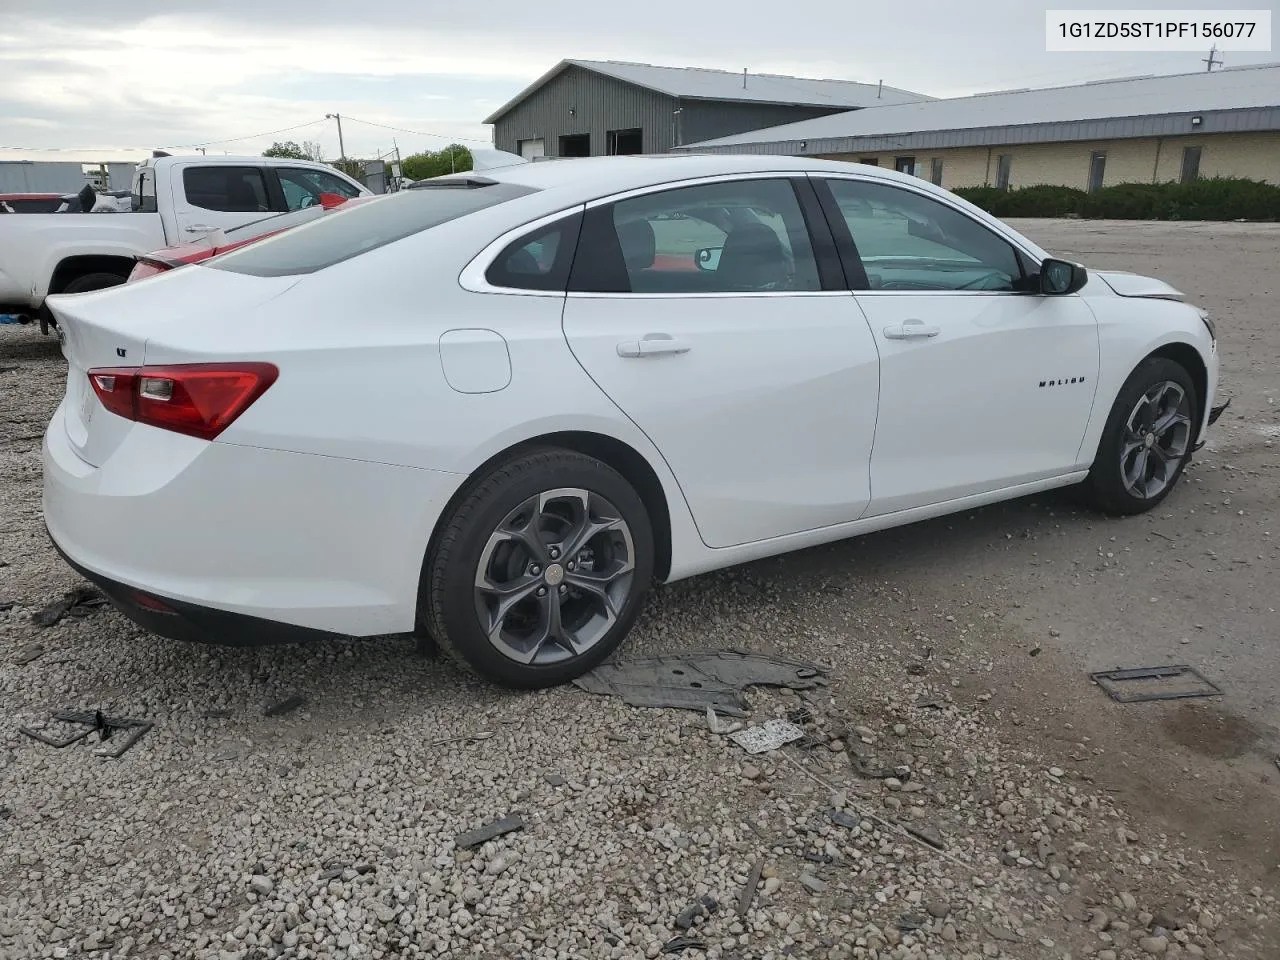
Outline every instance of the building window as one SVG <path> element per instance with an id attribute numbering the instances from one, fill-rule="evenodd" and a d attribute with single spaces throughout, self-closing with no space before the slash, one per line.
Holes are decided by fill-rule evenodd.
<path id="1" fill-rule="evenodd" d="M 1189 183 L 1199 178 L 1199 173 L 1202 150 L 1200 146 L 1184 148 L 1183 153 L 1181 173 L 1180 179 L 1182 183 Z"/>
<path id="2" fill-rule="evenodd" d="M 894 169 L 898 172 L 909 174 L 915 174 L 915 156 L 900 156 L 895 158 L 894 165 Z"/>
<path id="3" fill-rule="evenodd" d="M 1011 172 L 1012 154 L 1002 154 L 997 157 L 996 180 L 996 189 L 1005 190 L 1009 189 Z"/>
<path id="4" fill-rule="evenodd" d="M 942 158 L 933 158 L 931 161 L 931 183 L 937 186 L 941 187 L 943 182 L 943 176 L 944 162 Z"/>
<path id="5" fill-rule="evenodd" d="M 587 157 L 591 155 L 589 134 L 577 134 L 573 135 L 562 135 L 559 139 L 559 157 Z"/>
<path id="6" fill-rule="evenodd" d="M 642 153 L 642 128 L 633 128 L 629 129 L 607 131 L 606 154 L 611 155 L 633 155 Z"/>
<path id="7" fill-rule="evenodd" d="M 1096 151 L 1091 154 L 1087 190 L 1091 193 L 1102 188 L 1105 176 L 1106 152 Z"/>
<path id="8" fill-rule="evenodd" d="M 873 166 L 878 166 L 879 162 L 878 158 L 872 157 L 867 158 L 861 158 L 858 162 L 862 164 Z"/>

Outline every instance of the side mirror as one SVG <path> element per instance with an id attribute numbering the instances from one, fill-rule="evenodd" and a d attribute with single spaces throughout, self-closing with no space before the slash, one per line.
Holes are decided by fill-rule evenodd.
<path id="1" fill-rule="evenodd" d="M 706 247 L 695 250 L 695 263 L 698 270 L 705 271 L 715 271 L 718 267 L 719 262 L 723 247 Z"/>
<path id="2" fill-rule="evenodd" d="M 1052 258 L 1043 261 L 1040 268 L 1040 292 L 1045 295 L 1061 296 L 1077 292 L 1086 284 L 1088 277 L 1086 268 L 1079 264 Z"/>

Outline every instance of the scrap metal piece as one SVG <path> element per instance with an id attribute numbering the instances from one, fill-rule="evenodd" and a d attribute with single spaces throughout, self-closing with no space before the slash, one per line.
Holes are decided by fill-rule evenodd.
<path id="1" fill-rule="evenodd" d="M 86 738 L 94 732 L 99 733 L 99 741 L 103 742 L 111 738 L 116 731 L 133 731 L 113 749 L 101 748 L 94 751 L 96 755 L 114 759 L 118 758 L 133 746 L 154 726 L 153 722 L 134 718 L 115 718 L 104 715 L 100 710 L 84 711 L 60 711 L 52 714 L 52 720 L 74 725 L 84 725 L 86 729 L 62 739 L 56 739 L 26 726 L 20 727 L 20 732 L 45 744 L 61 749 Z"/>
<path id="2" fill-rule="evenodd" d="M 523 829 L 525 824 L 521 816 L 517 814 L 513 814 L 492 823 L 458 835 L 455 839 L 455 846 L 459 849 L 463 849 L 477 846 L 497 837 L 505 834 Z"/>
<path id="3" fill-rule="evenodd" d="M 1089 675 L 1115 702 L 1124 703 L 1221 696 L 1224 692 L 1188 664 L 1094 672 Z"/>
<path id="4" fill-rule="evenodd" d="M 906 823 L 901 824 L 908 834 L 940 852 L 946 848 L 941 834 L 934 828 L 925 826 L 915 826 Z"/>
<path id="5" fill-rule="evenodd" d="M 600 665 L 572 682 L 589 693 L 617 696 L 632 706 L 665 707 L 703 711 L 709 706 L 718 714 L 737 717 L 748 717 L 748 705 L 742 692 L 748 686 L 770 686 L 806 690 L 827 685 L 822 669 L 811 664 L 738 651 L 724 651 L 655 657 Z"/>
<path id="6" fill-rule="evenodd" d="M 707 947 L 706 941 L 699 938 L 681 936 L 675 938 L 663 945 L 661 949 L 661 953 L 666 954 L 674 954 L 683 952 L 685 950 L 692 949 L 705 951 Z"/>
<path id="7" fill-rule="evenodd" d="M 835 824 L 847 829 L 854 829 L 860 826 L 860 819 L 845 812 L 836 810 L 832 810 L 827 813 L 827 817 Z"/>
<path id="8" fill-rule="evenodd" d="M 741 918 L 745 917 L 749 911 L 761 879 L 764 866 L 764 859 L 759 857 L 754 864 L 750 872 L 746 883 L 740 895 L 737 906 L 737 915 Z"/>
<path id="9" fill-rule="evenodd" d="M 768 720 L 763 726 L 752 726 L 729 735 L 731 739 L 742 747 L 750 754 L 758 754 L 778 749 L 785 744 L 803 738 L 803 730 L 788 721 L 777 719 Z"/>
<path id="10" fill-rule="evenodd" d="M 97 608 L 107 604 L 106 596 L 96 589 L 86 586 L 79 586 L 67 592 L 63 598 L 48 605 L 32 615 L 31 621 L 42 628 L 54 626 L 67 616 L 80 617 L 88 616 Z"/>

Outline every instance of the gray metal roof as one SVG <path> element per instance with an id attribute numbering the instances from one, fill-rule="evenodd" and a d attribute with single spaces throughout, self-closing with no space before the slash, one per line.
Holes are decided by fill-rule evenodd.
<path id="1" fill-rule="evenodd" d="M 492 123 L 535 92 L 553 77 L 571 65 L 677 98 L 801 105 L 856 109 L 866 107 L 910 103 L 932 99 L 928 96 L 885 85 L 844 80 L 814 79 L 747 72 L 745 88 L 743 73 L 694 67 L 672 67 L 628 62 L 567 59 L 562 61 L 485 119 L 484 123 Z"/>
<path id="2" fill-rule="evenodd" d="M 679 149 L 722 152 L 833 153 L 866 150 L 1133 136 L 1163 135 L 1176 132 L 1218 132 L 1230 129 L 1267 129 L 1280 115 L 1280 63 L 1175 75 L 1134 77 L 1053 88 L 1013 90 L 846 112 L 689 145 Z M 1194 115 L 1208 114 L 1196 128 L 1168 130 L 1164 119 Z"/>

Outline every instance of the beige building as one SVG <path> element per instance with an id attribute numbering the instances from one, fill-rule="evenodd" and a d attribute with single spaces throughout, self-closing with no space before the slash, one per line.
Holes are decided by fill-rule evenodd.
<path id="1" fill-rule="evenodd" d="M 949 189 L 974 186 L 1019 187 L 1049 183 L 1089 190 L 1120 183 L 1172 181 L 1221 176 L 1244 177 L 1280 184 L 1280 63 L 1172 76 L 1131 78 L 1047 89 L 1010 91 L 860 110 L 688 145 L 688 151 L 818 156 L 871 163 L 914 174 Z"/>

